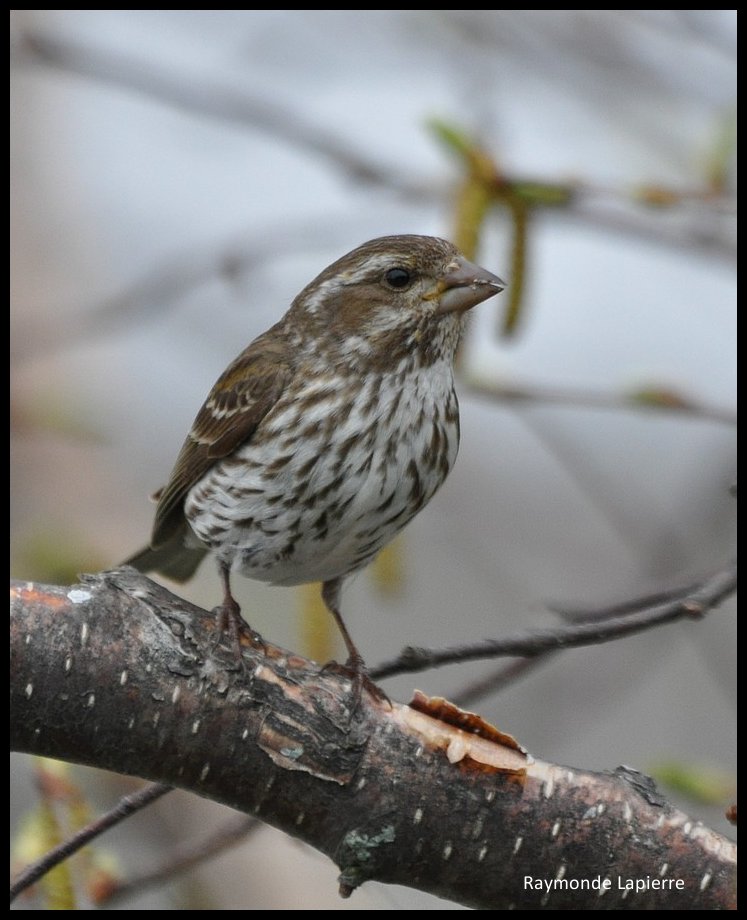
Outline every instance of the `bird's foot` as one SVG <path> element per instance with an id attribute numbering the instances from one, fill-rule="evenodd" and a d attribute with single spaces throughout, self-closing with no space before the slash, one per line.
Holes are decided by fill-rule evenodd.
<path id="1" fill-rule="evenodd" d="M 387 704 L 391 709 L 392 705 L 389 698 L 382 688 L 377 685 L 370 677 L 364 661 L 359 655 L 351 655 L 343 666 L 335 661 L 331 661 L 323 666 L 322 671 L 330 671 L 351 679 L 352 685 L 352 699 L 351 716 L 359 709 L 364 689 L 376 702 Z"/>
<path id="2" fill-rule="evenodd" d="M 212 610 L 216 625 L 216 635 L 212 647 L 212 653 L 216 652 L 224 636 L 229 634 L 237 666 L 243 661 L 242 649 L 242 637 L 247 639 L 252 646 L 264 650 L 266 646 L 260 634 L 253 630 L 241 615 L 240 607 L 233 597 L 225 598 L 223 603 Z"/>

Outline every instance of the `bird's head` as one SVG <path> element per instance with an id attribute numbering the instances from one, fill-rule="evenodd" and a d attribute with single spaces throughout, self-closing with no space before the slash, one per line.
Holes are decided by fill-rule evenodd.
<path id="1" fill-rule="evenodd" d="M 467 260 L 451 243 L 439 238 L 413 235 L 401 235 L 374 239 L 356 248 L 329 266 L 297 296 L 288 315 L 293 322 L 314 330 L 315 338 L 324 345 L 361 356 L 391 354 L 422 347 L 432 348 L 442 342 L 453 352 L 461 330 L 463 314 L 472 307 L 503 290 L 505 285 L 497 276 Z"/>

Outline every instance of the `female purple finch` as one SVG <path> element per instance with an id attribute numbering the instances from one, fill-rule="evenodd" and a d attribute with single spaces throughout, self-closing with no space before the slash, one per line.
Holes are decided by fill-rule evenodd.
<path id="1" fill-rule="evenodd" d="M 222 629 L 228 624 L 236 637 L 243 621 L 230 587 L 231 571 L 279 586 L 322 581 L 322 598 L 339 626 L 349 654 L 347 664 L 360 684 L 365 674 L 363 661 L 341 618 L 340 592 L 344 577 L 364 567 L 419 512 L 442 484 L 455 462 L 459 439 L 459 416 L 452 367 L 467 310 L 504 289 L 501 279 L 466 260 L 451 243 L 432 237 L 405 235 L 370 240 L 333 263 L 300 292 L 283 318 L 249 345 L 218 379 L 195 419 L 166 486 L 160 491 L 150 546 L 128 561 L 143 571 L 156 570 L 177 581 L 189 579 L 207 552 L 216 556 L 224 590 L 223 603 L 216 609 Z"/>

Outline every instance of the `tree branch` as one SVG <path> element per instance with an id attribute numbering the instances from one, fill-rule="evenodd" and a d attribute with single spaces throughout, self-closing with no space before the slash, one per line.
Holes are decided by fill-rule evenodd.
<path id="1" fill-rule="evenodd" d="M 419 177 L 392 168 L 351 147 L 341 135 L 325 131 L 299 111 L 203 77 L 196 81 L 194 74 L 170 70 L 149 60 L 39 29 L 17 30 L 11 49 L 12 61 L 45 66 L 141 95 L 201 117 L 256 129 L 317 157 L 354 182 L 379 188 L 406 200 L 420 202 L 442 201 L 445 195 L 442 181 L 424 182 Z M 692 250 L 711 257 L 735 261 L 737 256 L 732 217 L 736 209 L 733 197 L 714 194 L 712 189 L 701 192 L 661 190 L 660 195 L 634 196 L 628 189 L 616 190 L 598 187 L 591 182 L 557 182 L 571 192 L 566 203 L 553 211 L 573 220 L 619 235 L 625 235 L 678 249 Z M 510 180 L 531 183 L 539 181 L 530 177 Z"/>
<path id="2" fill-rule="evenodd" d="M 263 825 L 255 818 L 242 815 L 226 823 L 206 839 L 183 846 L 167 860 L 150 871 L 131 877 L 108 890 L 105 896 L 97 901 L 97 907 L 107 906 L 124 900 L 130 895 L 141 894 L 145 888 L 156 886 L 172 879 L 179 874 L 218 855 L 227 849 L 246 839 Z"/>
<path id="3" fill-rule="evenodd" d="M 611 774 L 592 773 L 534 760 L 498 730 L 442 701 L 419 699 L 407 706 L 364 697 L 353 713 L 349 674 L 320 666 L 276 647 L 245 648 L 239 669 L 229 651 L 211 650 L 215 619 L 127 567 L 86 577 L 73 589 L 14 582 L 11 591 L 11 745 L 14 749 L 88 764 L 184 788 L 261 818 L 323 851 L 340 867 L 340 892 L 346 896 L 367 879 L 404 884 L 480 909 L 598 907 L 600 890 L 608 909 L 716 909 L 731 906 L 734 886 L 734 844 L 665 803 L 648 779 L 624 767 Z M 654 882 L 631 891 L 627 883 Z"/>
<path id="4" fill-rule="evenodd" d="M 407 672 L 415 672 L 457 662 L 496 657 L 534 657 L 562 649 L 602 643 L 637 633 L 681 618 L 699 618 L 737 591 L 737 561 L 731 561 L 723 568 L 700 583 L 691 591 L 672 600 L 620 616 L 592 618 L 571 625 L 494 640 L 486 640 L 475 644 L 444 649 L 408 648 L 398 657 L 371 670 L 372 677 L 380 679 Z"/>
<path id="5" fill-rule="evenodd" d="M 357 236 L 363 233 L 359 217 L 348 219 L 338 214 L 329 222 L 300 220 L 292 225 L 286 218 L 280 226 L 263 226 L 261 231 L 250 230 L 216 242 L 204 241 L 144 271 L 111 297 L 77 307 L 75 311 L 65 310 L 58 316 L 53 308 L 46 313 L 43 327 L 34 327 L 33 336 L 16 343 L 16 350 L 24 360 L 37 360 L 41 354 L 74 346 L 85 336 L 87 341 L 119 335 L 125 329 L 138 327 L 168 313 L 183 298 L 200 285 L 221 278 L 226 284 L 235 283 L 278 258 L 299 252 L 308 253 L 327 247 L 339 247 L 350 234 Z"/>
<path id="6" fill-rule="evenodd" d="M 43 858 L 30 865 L 13 879 L 10 889 L 10 903 L 20 894 L 53 868 L 77 852 L 101 834 L 172 790 L 171 786 L 160 784 L 150 784 L 122 798 L 114 808 L 92 821 L 85 827 L 46 853 Z"/>
<path id="7" fill-rule="evenodd" d="M 599 623 L 616 618 L 624 619 L 634 612 L 643 613 L 666 602 L 678 602 L 683 605 L 689 601 L 689 595 L 698 596 L 705 581 L 691 581 L 686 584 L 599 608 L 583 610 L 577 610 L 562 606 L 553 605 L 550 609 L 569 623 Z M 453 701 L 460 706 L 468 706 L 490 694 L 495 694 L 544 663 L 558 649 L 544 648 L 531 656 L 521 657 L 468 684 L 452 695 Z M 736 570 L 729 578 L 729 585 L 736 587 Z M 572 642 L 562 648 L 572 647 Z"/>
<path id="8" fill-rule="evenodd" d="M 267 98 L 202 78 L 196 82 L 194 75 L 171 70 L 146 59 L 137 57 L 40 30 L 25 30 L 17 35 L 13 50 L 16 59 L 30 61 L 142 95 L 195 115 L 259 130 L 318 156 L 355 181 L 385 186 L 408 198 L 431 198 L 434 191 L 413 178 L 404 178 L 349 146 L 336 134 L 327 133 L 297 110 L 286 109 L 275 101 L 270 103 Z"/>
<path id="9" fill-rule="evenodd" d="M 729 408 L 702 403 L 678 393 L 654 387 L 632 393 L 618 393 L 587 389 L 533 385 L 500 384 L 468 379 L 463 382 L 465 391 L 480 398 L 505 404 L 536 406 L 557 406 L 566 408 L 615 410 L 677 414 L 735 427 L 737 423 L 737 412 Z"/>

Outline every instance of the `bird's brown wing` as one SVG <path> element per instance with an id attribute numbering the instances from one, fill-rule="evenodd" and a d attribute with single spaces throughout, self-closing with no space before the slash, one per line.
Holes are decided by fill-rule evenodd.
<path id="1" fill-rule="evenodd" d="M 278 336 L 276 328 L 256 339 L 226 370 L 216 383 L 197 416 L 180 452 L 168 482 L 158 495 L 158 502 L 151 542 L 153 549 L 162 546 L 184 527 L 184 500 L 191 489 L 218 460 L 227 456 L 251 438 L 261 421 L 277 401 L 290 378 L 291 371 L 286 341 Z"/>

